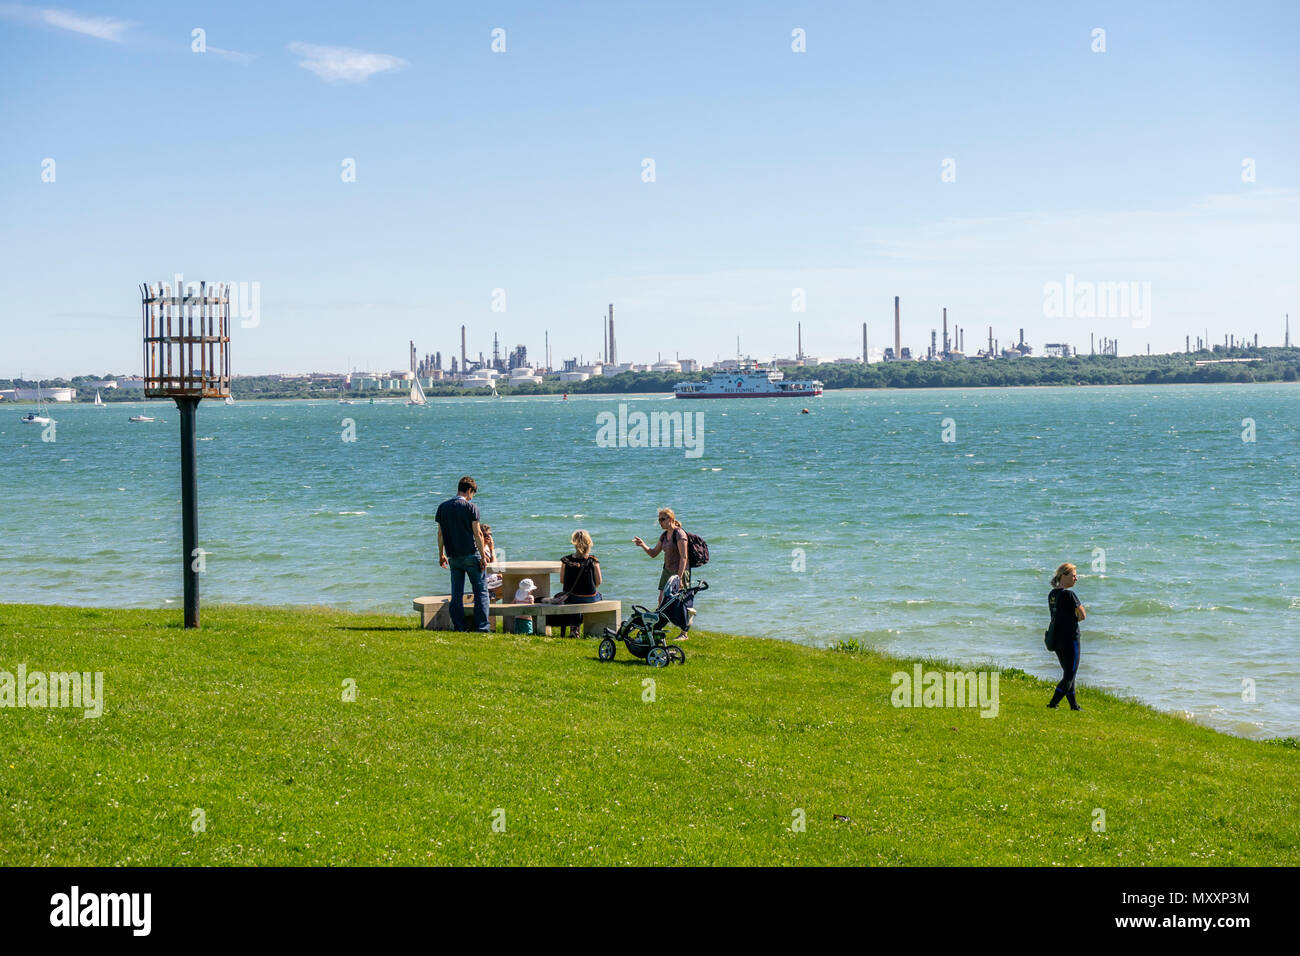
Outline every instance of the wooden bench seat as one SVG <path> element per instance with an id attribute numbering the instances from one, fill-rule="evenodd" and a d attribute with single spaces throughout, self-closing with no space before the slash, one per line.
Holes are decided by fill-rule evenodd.
<path id="1" fill-rule="evenodd" d="M 513 633 L 515 617 L 533 617 L 540 633 L 546 633 L 546 618 L 564 615 L 582 615 L 583 629 L 587 634 L 598 634 L 607 626 L 617 629 L 621 624 L 621 602 L 616 600 L 603 600 L 591 603 L 562 605 L 500 603 L 488 604 L 489 618 L 501 618 L 504 632 Z M 421 613 L 421 626 L 426 629 L 439 630 L 452 630 L 449 594 L 414 598 L 413 608 Z M 472 595 L 465 595 L 465 620 L 472 621 L 473 605 Z"/>

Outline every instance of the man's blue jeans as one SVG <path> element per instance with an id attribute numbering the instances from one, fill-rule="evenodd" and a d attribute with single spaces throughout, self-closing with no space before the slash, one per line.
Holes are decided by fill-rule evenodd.
<path id="1" fill-rule="evenodd" d="M 480 567 L 478 554 L 448 558 L 451 577 L 451 598 L 449 611 L 453 627 L 457 631 L 466 630 L 465 626 L 463 601 L 465 576 L 469 576 L 470 584 L 474 597 L 474 630 L 484 632 L 489 631 L 488 598 L 485 575 Z"/>

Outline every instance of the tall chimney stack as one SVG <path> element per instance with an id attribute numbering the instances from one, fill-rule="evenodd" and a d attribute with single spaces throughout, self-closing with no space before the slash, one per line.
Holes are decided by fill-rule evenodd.
<path id="1" fill-rule="evenodd" d="M 994 350 L 993 330 L 990 325 L 988 333 L 988 350 L 989 354 L 993 354 Z"/>
<path id="2" fill-rule="evenodd" d="M 461 375 L 465 374 L 467 361 L 466 342 L 466 326 L 462 324 L 461 331 Z"/>
<path id="3" fill-rule="evenodd" d="M 943 310 L 943 352 L 945 355 L 950 351 L 949 342 L 948 322 L 947 317 L 947 312 L 946 307 Z"/>
<path id="4" fill-rule="evenodd" d="M 615 337 L 615 333 L 613 309 L 613 305 L 611 302 L 608 307 L 609 311 L 608 316 L 609 334 L 609 363 L 617 365 L 617 351 Z"/>
<path id="5" fill-rule="evenodd" d="M 801 333 L 801 322 L 797 322 L 797 352 L 796 359 L 801 365 L 803 362 L 802 342 Z"/>
<path id="6" fill-rule="evenodd" d="M 898 296 L 895 296 L 894 304 L 895 308 L 895 348 L 894 352 L 896 361 L 901 359 L 901 333 L 900 310 L 900 300 Z"/>
<path id="7" fill-rule="evenodd" d="M 862 359 L 864 364 L 869 364 L 868 338 L 867 327 L 867 323 L 863 321 L 862 328 Z"/>

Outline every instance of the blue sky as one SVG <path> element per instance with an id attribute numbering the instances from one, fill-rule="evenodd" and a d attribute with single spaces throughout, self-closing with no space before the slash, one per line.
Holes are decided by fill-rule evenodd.
<path id="1" fill-rule="evenodd" d="M 904 343 L 922 350 L 945 305 L 973 348 L 991 325 L 1004 346 L 1022 326 L 1031 344 L 1116 336 L 1123 352 L 1182 348 L 1184 334 L 1249 334 L 1280 342 L 1282 315 L 1300 303 L 1300 129 L 1299 4 L 1096 3 L 1006 4 L 575 3 L 534 4 L 102 3 L 49 6 L 0 2 L 0 377 L 139 371 L 139 283 L 172 277 L 260 283 L 259 324 L 234 330 L 236 373 L 405 367 L 408 338 L 423 352 L 458 352 L 460 324 L 470 325 L 470 352 L 490 351 L 493 332 L 539 356 L 548 329 L 555 358 L 598 353 L 605 304 L 615 302 L 620 358 L 645 361 L 661 354 L 712 360 L 737 348 L 761 358 L 794 353 L 796 322 L 803 321 L 805 351 L 826 359 L 859 353 L 864 320 L 874 347 L 892 336 L 892 296 L 902 296 Z M 1045 283 L 1075 281 L 1150 283 L 1149 325 L 1121 317 L 1061 318 L 1045 315 Z M 491 51 L 493 29 L 505 29 L 506 52 Z M 794 29 L 806 31 L 806 53 L 791 51 Z M 204 29 L 207 53 L 192 52 L 194 28 Z M 344 160 L 355 160 L 356 182 L 341 179 Z M 493 289 L 505 290 L 505 312 L 493 311 Z M 1105 29 L 1105 52 L 1094 52 L 1094 28 Z M 655 181 L 643 182 L 644 159 L 654 159 Z M 45 160 L 54 159 L 54 182 L 41 181 Z M 1244 160 L 1254 160 L 1255 182 L 1243 182 Z"/>

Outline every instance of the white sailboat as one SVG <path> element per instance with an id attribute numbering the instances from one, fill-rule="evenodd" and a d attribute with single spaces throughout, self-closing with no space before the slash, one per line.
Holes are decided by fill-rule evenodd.
<path id="1" fill-rule="evenodd" d="M 40 382 L 38 380 L 37 393 L 37 411 L 28 413 L 19 420 L 25 424 L 47 425 L 57 423 L 49 415 L 44 401 Z"/>
<path id="2" fill-rule="evenodd" d="M 418 377 L 412 378 L 412 385 L 406 405 L 424 406 L 428 405 L 427 398 L 421 386 Z"/>
<path id="3" fill-rule="evenodd" d="M 419 381 L 419 366 L 417 362 L 417 355 L 414 341 L 409 342 L 410 371 L 412 376 L 410 393 L 406 402 L 407 406 L 428 406 L 427 398 Z"/>
<path id="4" fill-rule="evenodd" d="M 223 404 L 229 406 L 235 404 L 235 401 L 231 395 L 225 396 Z"/>
<path id="5" fill-rule="evenodd" d="M 97 390 L 94 402 L 94 406 L 101 408 L 106 407 L 102 400 L 101 395 L 99 390 Z"/>

